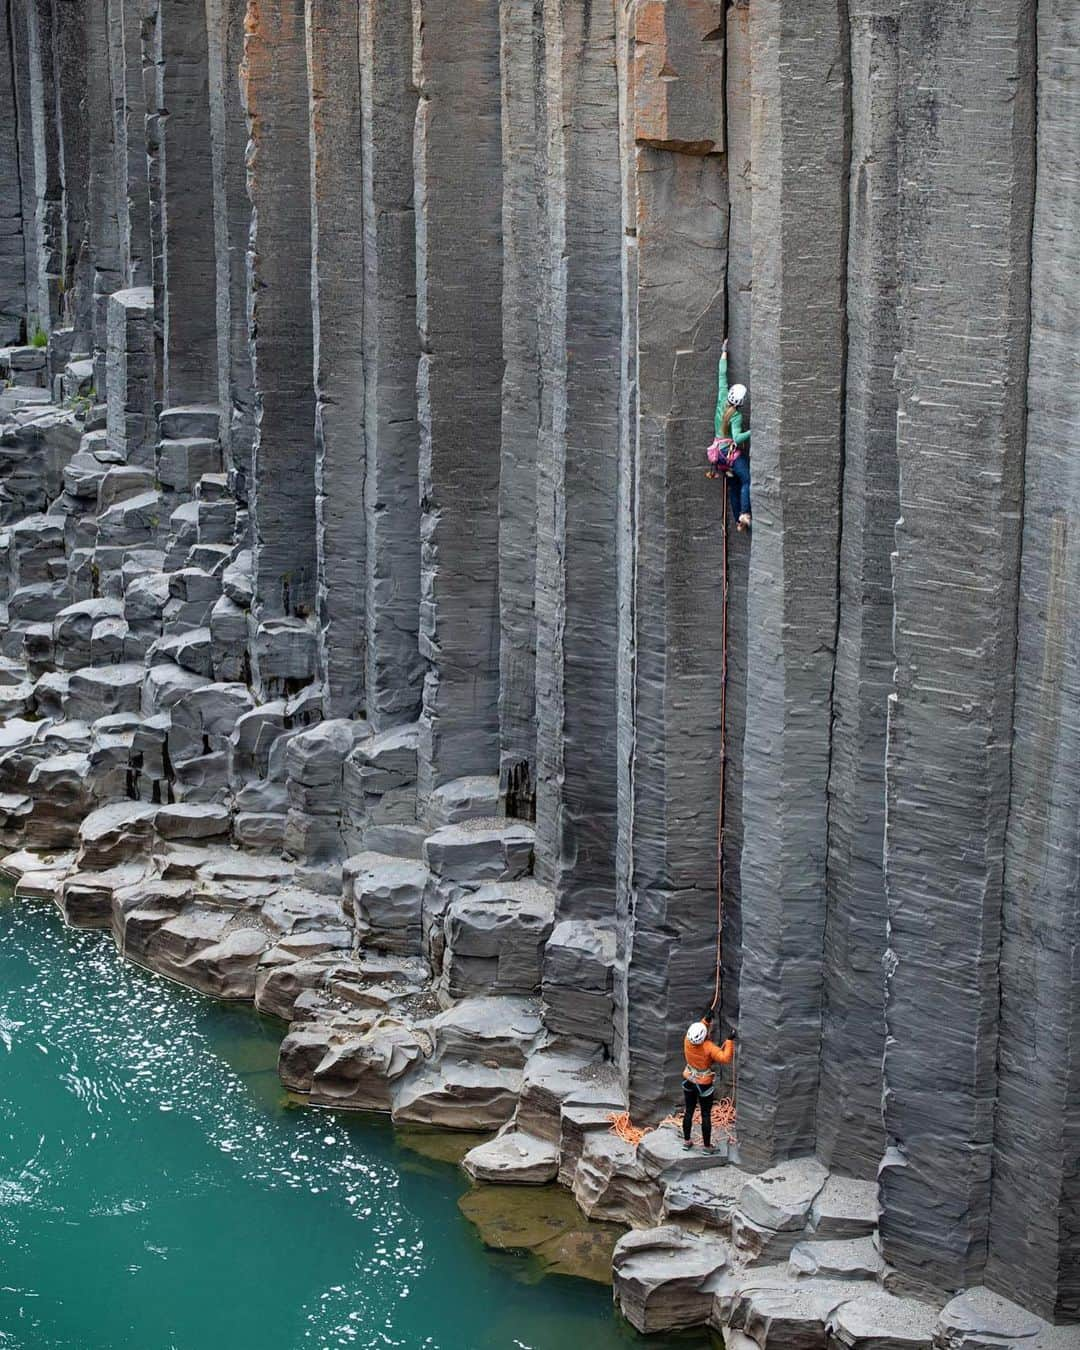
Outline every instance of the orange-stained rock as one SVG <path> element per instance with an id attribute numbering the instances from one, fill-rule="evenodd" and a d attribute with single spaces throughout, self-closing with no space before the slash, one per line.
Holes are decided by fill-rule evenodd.
<path id="1" fill-rule="evenodd" d="M 635 93 L 635 133 L 637 141 L 688 154 L 720 153 L 724 148 L 724 0 L 640 0 L 636 14 Z"/>

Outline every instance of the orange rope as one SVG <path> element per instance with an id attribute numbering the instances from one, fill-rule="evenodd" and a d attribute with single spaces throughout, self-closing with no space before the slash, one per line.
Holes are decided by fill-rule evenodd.
<path id="1" fill-rule="evenodd" d="M 711 1010 L 716 1011 L 720 1001 L 722 974 L 724 882 L 725 787 L 726 775 L 726 707 L 728 664 L 728 617 L 729 595 L 728 554 L 729 510 L 727 479 L 723 476 L 722 612 L 722 651 L 720 707 L 720 783 L 717 834 L 717 932 L 714 994 Z M 737 1142 L 735 1132 L 737 1087 L 737 1050 L 732 1060 L 732 1096 L 715 1103 L 712 1108 L 713 1131 L 719 1131 L 733 1144 Z M 613 1134 L 636 1147 L 654 1127 L 635 1126 L 627 1112 L 613 1112 L 610 1117 Z M 681 1126 L 683 1117 L 676 1111 L 659 1123 Z"/>

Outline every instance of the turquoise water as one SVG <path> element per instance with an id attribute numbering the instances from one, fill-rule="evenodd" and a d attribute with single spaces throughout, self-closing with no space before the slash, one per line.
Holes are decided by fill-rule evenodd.
<path id="1" fill-rule="evenodd" d="M 416 1156 L 383 1120 L 315 1112 L 287 1103 L 274 1070 L 280 1030 L 250 1010 L 215 1004 L 119 961 L 107 936 L 64 929 L 52 908 L 0 899 L 0 1346 L 32 1350 L 326 1350 L 340 1347 L 437 1347 L 441 1350 L 646 1346 L 612 1314 L 609 1290 L 576 1278 L 540 1278 L 535 1258 L 489 1252 L 456 1206 L 466 1184 L 458 1168 Z"/>

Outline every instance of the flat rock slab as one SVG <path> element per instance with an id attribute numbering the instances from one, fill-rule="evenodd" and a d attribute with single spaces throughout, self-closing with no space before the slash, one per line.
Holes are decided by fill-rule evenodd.
<path id="1" fill-rule="evenodd" d="M 536 1002 L 523 998 L 503 997 L 467 999 L 444 1011 L 423 1025 L 431 1037 L 437 1059 L 480 1064 L 487 1067 L 520 1070 L 524 1068 L 530 1052 L 540 1038 L 542 1031 L 539 1006 Z"/>
<path id="2" fill-rule="evenodd" d="M 833 1317 L 850 1295 L 850 1287 L 843 1282 L 811 1280 L 781 1282 L 768 1278 L 759 1282 L 752 1280 L 744 1283 L 735 1298 L 718 1298 L 717 1307 L 726 1306 L 724 1325 L 749 1337 L 752 1344 L 764 1350 L 824 1350 L 829 1343 L 829 1331 Z"/>
<path id="3" fill-rule="evenodd" d="M 159 808 L 155 822 L 156 830 L 161 837 L 171 840 L 184 840 L 220 837 L 229 833 L 230 825 L 230 813 L 227 807 L 219 804 L 201 803 L 177 803 Z"/>
<path id="4" fill-rule="evenodd" d="M 707 1324 L 712 1309 L 714 1282 L 727 1266 L 728 1252 L 724 1244 L 714 1238 L 695 1235 L 673 1225 L 628 1233 L 616 1246 L 613 1259 L 615 1301 L 628 1321 L 642 1334 L 674 1331 Z"/>
<path id="5" fill-rule="evenodd" d="M 878 1279 L 885 1272 L 885 1264 L 872 1238 L 860 1238 L 816 1242 L 800 1242 L 793 1248 L 789 1261 L 789 1268 L 793 1275 L 855 1280 Z"/>
<path id="6" fill-rule="evenodd" d="M 542 1185 L 555 1179 L 558 1169 L 557 1148 L 551 1143 L 526 1134 L 510 1131 L 473 1149 L 463 1158 L 462 1167 L 473 1179 L 480 1182 L 522 1185 Z"/>
<path id="7" fill-rule="evenodd" d="M 690 1150 L 684 1150 L 681 1131 L 672 1125 L 664 1125 L 647 1134 L 638 1145 L 638 1157 L 648 1175 L 666 1181 L 689 1174 L 697 1174 L 706 1170 L 727 1167 L 729 1162 L 725 1139 L 716 1140 L 716 1152 L 710 1154 L 696 1146 Z M 744 1182 L 749 1181 L 745 1174 L 740 1173 Z"/>
<path id="8" fill-rule="evenodd" d="M 829 1330 L 835 1345 L 853 1350 L 932 1350 L 938 1317 L 937 1310 L 931 1305 L 912 1299 L 895 1297 L 885 1293 L 875 1293 L 846 1301 L 837 1309 L 830 1323 Z"/>
<path id="9" fill-rule="evenodd" d="M 1004 1347 L 1031 1341 L 1050 1329 L 1043 1321 L 1012 1302 L 983 1287 L 976 1287 L 965 1291 L 947 1303 L 940 1315 L 937 1340 L 949 1350 L 988 1350 L 992 1347 Z M 1080 1346 L 1080 1334 L 1074 1330 L 1072 1334 Z"/>
<path id="10" fill-rule="evenodd" d="M 406 1078 L 398 1087 L 393 1104 L 393 1121 L 435 1125 L 448 1129 L 482 1131 L 497 1129 L 506 1123 L 514 1113 L 522 1075 L 516 1070 L 444 1063 L 439 1065 L 430 1065 Z"/>
<path id="11" fill-rule="evenodd" d="M 517 880 L 531 873 L 535 838 L 533 829 L 523 823 L 498 819 L 476 819 L 438 829 L 424 841 L 424 858 L 433 874 L 445 881 L 455 881 L 463 884 Z"/>
<path id="12" fill-rule="evenodd" d="M 732 1215 L 748 1175 L 736 1167 L 731 1165 L 721 1168 L 698 1169 L 677 1174 L 670 1180 L 665 1179 L 663 1190 L 665 1218 L 684 1222 L 699 1223 L 723 1232 L 730 1232 Z"/>
<path id="13" fill-rule="evenodd" d="M 816 1237 L 824 1240 L 857 1238 L 871 1235 L 877 1227 L 879 1209 L 877 1183 L 830 1175 L 814 1200 L 810 1214 L 810 1225 Z"/>
<path id="14" fill-rule="evenodd" d="M 746 1184 L 739 1200 L 738 1209 L 749 1222 L 759 1227 L 780 1231 L 798 1231 L 806 1226 L 813 1202 L 825 1184 L 828 1174 L 825 1168 L 813 1158 L 803 1158 L 781 1164 L 753 1178 Z"/>

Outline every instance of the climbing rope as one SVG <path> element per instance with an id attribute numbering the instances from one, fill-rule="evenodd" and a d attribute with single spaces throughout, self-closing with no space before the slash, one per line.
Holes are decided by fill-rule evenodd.
<path id="1" fill-rule="evenodd" d="M 729 519 L 728 486 L 725 476 L 723 481 L 722 578 L 722 648 L 720 692 L 719 799 L 717 829 L 717 925 L 714 994 L 709 1010 L 715 1014 L 720 1004 L 722 976 L 724 902 L 724 863 L 727 696 L 728 668 L 729 550 Z M 733 1145 L 736 1141 L 735 1129 L 737 1090 L 737 1054 L 737 1048 L 732 1060 L 732 1095 L 713 1104 L 712 1125 L 714 1131 L 720 1131 Z M 636 1147 L 654 1127 L 635 1126 L 627 1112 L 613 1112 L 610 1117 L 613 1134 Z M 674 1124 L 681 1126 L 682 1116 L 676 1112 L 661 1120 L 660 1125 Z"/>

